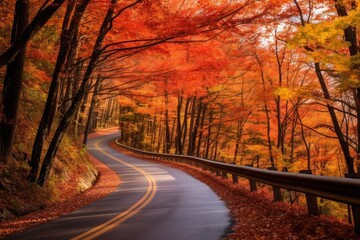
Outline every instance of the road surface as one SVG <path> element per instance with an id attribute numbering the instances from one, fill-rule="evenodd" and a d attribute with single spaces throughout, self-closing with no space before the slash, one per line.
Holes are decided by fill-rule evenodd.
<path id="1" fill-rule="evenodd" d="M 8 237 L 8 239 L 34 239 L 38 240 L 43 239 L 51 240 L 60 239 L 97 239 L 138 240 L 181 240 L 222 239 L 229 229 L 231 224 L 231 219 L 229 215 L 229 211 L 224 204 L 212 190 L 206 185 L 179 170 L 151 162 L 124 155 L 112 149 L 109 144 L 117 135 L 111 134 L 90 140 L 88 146 L 89 152 L 119 174 L 122 182 L 115 192 L 81 209 L 53 221 L 40 225 L 18 234 Z"/>

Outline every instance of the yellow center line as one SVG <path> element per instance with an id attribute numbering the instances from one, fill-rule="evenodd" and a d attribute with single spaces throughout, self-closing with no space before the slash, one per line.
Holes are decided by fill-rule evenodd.
<path id="1" fill-rule="evenodd" d="M 83 240 L 93 239 L 110 230 L 114 228 L 136 214 L 142 209 L 149 204 L 154 197 L 156 193 L 157 187 L 156 183 L 152 176 L 142 169 L 135 166 L 126 162 L 107 153 L 100 148 L 98 144 L 103 140 L 98 140 L 95 144 L 96 149 L 114 160 L 134 169 L 144 175 L 148 183 L 148 187 L 146 192 L 140 200 L 130 207 L 130 208 L 111 219 L 104 223 L 86 232 L 71 239 L 72 240 L 76 240 L 85 239 Z"/>

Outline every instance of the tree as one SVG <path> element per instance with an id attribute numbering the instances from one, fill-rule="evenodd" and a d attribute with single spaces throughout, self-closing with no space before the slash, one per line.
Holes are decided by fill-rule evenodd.
<path id="1" fill-rule="evenodd" d="M 74 37 L 76 37 L 76 33 L 78 29 L 80 21 L 84 12 L 89 4 L 90 0 L 86 0 L 82 1 L 78 4 L 73 0 L 71 3 L 70 1 L 64 18 L 61 36 L 61 42 L 59 51 L 55 67 L 53 73 L 48 96 L 40 123 L 38 129 L 35 140 L 33 146 L 32 155 L 30 163 L 31 168 L 30 175 L 30 179 L 35 182 L 37 178 L 38 170 L 40 166 L 40 159 L 45 138 L 50 130 L 53 116 L 51 116 L 55 114 L 56 102 L 57 98 L 59 81 L 59 77 L 68 54 Z M 73 9 L 76 4 L 75 10 L 73 15 Z"/>
<path id="2" fill-rule="evenodd" d="M 25 57 L 25 45 L 14 57 L 7 65 L 7 68 L 2 91 L 2 98 L 1 105 L 2 114 L 0 120 L 0 162 L 6 162 L 12 153 L 18 116 L 18 110 L 23 79 L 23 73 Z M 20 37 L 25 30 L 28 24 L 29 6 L 29 2 L 26 0 L 17 0 L 16 3 L 11 38 L 11 44 L 15 43 Z"/>
<path id="3" fill-rule="evenodd" d="M 40 186 L 44 186 L 47 179 L 56 153 L 60 145 L 63 136 L 70 122 L 73 115 L 79 106 L 82 100 L 88 89 L 87 89 L 90 78 L 96 66 L 97 61 L 98 61 L 102 51 L 101 47 L 107 33 L 111 30 L 112 26 L 112 21 L 114 20 L 114 16 L 119 16 L 122 12 L 131 7 L 139 3 L 141 1 L 137 1 L 121 9 L 115 14 L 115 8 L 116 0 L 112 0 L 101 26 L 99 32 L 99 34 L 94 45 L 93 51 L 88 65 L 80 86 L 78 91 L 74 97 L 71 105 L 68 110 L 61 119 L 59 124 L 51 141 L 49 148 L 48 148 L 42 164 L 40 173 L 37 182 Z"/>
<path id="4" fill-rule="evenodd" d="M 328 44 L 325 40 L 325 43 L 322 34 L 324 31 L 323 27 L 328 28 L 328 23 L 320 24 L 315 28 L 310 24 L 306 25 L 302 8 L 296 0 L 293 1 L 297 7 L 299 16 L 300 16 L 302 28 L 300 32 L 305 33 L 302 37 L 296 36 L 294 39 L 295 42 L 301 42 L 302 45 L 314 59 L 314 68 L 317 76 L 325 99 L 330 102 L 335 101 L 329 89 L 330 87 L 326 80 L 327 75 L 325 75 L 322 67 L 322 63 L 328 63 L 328 52 L 335 48 L 338 52 L 338 48 L 345 46 L 334 36 L 339 36 L 339 28 L 334 26 L 334 31 L 330 32 L 329 36 L 326 36 L 325 39 L 332 39 Z M 351 153 L 350 147 L 352 147 L 349 140 L 344 133 L 340 125 L 338 117 L 336 113 L 336 108 L 330 103 L 326 104 L 333 125 L 334 131 L 337 137 L 346 162 L 348 172 L 351 174 L 355 172 L 354 165 L 354 158 Z M 357 50 L 356 41 L 354 38 L 354 28 L 350 25 L 346 25 L 346 27 L 341 26 L 344 30 L 345 39 L 350 42 L 349 48 L 350 55 L 355 54 Z M 335 7 L 339 15 L 343 16 L 347 15 L 346 9 L 344 5 L 336 1 L 335 3 Z M 343 58 L 341 52 L 336 58 L 335 68 L 341 67 Z M 354 94 L 353 102 L 357 105 L 357 90 L 352 86 L 350 80 L 350 87 Z M 354 148 L 359 150 L 358 141 L 357 139 Z M 320 56 L 319 54 L 322 50 L 325 54 Z M 356 108 L 356 113 L 360 113 L 357 109 Z M 304 37 L 308 39 L 303 39 Z M 324 64 L 326 66 L 330 66 L 325 64 Z"/>

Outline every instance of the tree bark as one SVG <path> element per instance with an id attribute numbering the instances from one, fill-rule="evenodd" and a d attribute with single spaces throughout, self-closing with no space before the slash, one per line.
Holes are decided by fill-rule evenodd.
<path id="1" fill-rule="evenodd" d="M 191 155 L 190 156 L 194 155 L 194 147 L 196 135 L 194 136 L 194 132 L 196 134 L 196 129 L 195 131 L 196 125 L 195 120 L 196 110 L 197 112 L 196 105 L 197 101 L 195 100 L 197 99 L 196 96 L 191 98 L 193 102 L 192 104 L 190 118 L 189 134 L 188 141 L 188 146 L 187 155 Z"/>
<path id="2" fill-rule="evenodd" d="M 268 108 L 267 101 L 268 100 L 264 99 L 264 105 L 266 117 L 267 125 L 267 135 L 268 151 L 270 163 L 273 168 L 275 167 L 275 165 L 272 148 L 271 137 L 270 130 L 271 132 L 270 121 L 269 110 Z M 258 57 L 256 55 L 256 60 L 257 60 L 260 67 L 261 67 L 261 72 L 260 70 L 261 76 L 261 78 L 264 92 L 266 91 L 265 82 L 265 77 L 264 75 L 262 63 Z"/>
<path id="3" fill-rule="evenodd" d="M 77 5 L 68 30 L 64 27 L 62 32 L 61 39 L 60 48 L 55 67 L 53 73 L 52 80 L 50 86 L 48 95 L 43 113 L 37 132 L 33 146 L 32 155 L 30 163 L 31 168 L 30 173 L 30 180 L 34 182 L 36 181 L 38 170 L 40 167 L 40 160 L 44 141 L 49 131 L 51 122 L 51 113 L 56 103 L 56 92 L 58 88 L 59 82 L 59 77 L 67 56 L 71 45 L 72 40 L 79 26 L 80 21 L 84 12 L 85 11 L 90 0 L 84 0 L 81 4 Z M 63 23 L 67 26 L 66 17 Z M 68 14 L 72 13 L 68 11 Z"/>
<path id="4" fill-rule="evenodd" d="M 94 88 L 94 92 L 92 96 L 91 102 L 88 115 L 87 121 L 85 129 L 83 142 L 83 146 L 85 146 L 87 145 L 88 135 L 90 132 L 92 125 L 92 121 L 94 117 L 93 111 L 95 106 L 97 102 L 97 95 L 100 89 L 101 85 L 102 78 L 99 76 L 98 75 Z"/>
<path id="5" fill-rule="evenodd" d="M 348 172 L 351 173 L 355 173 L 354 166 L 353 162 L 354 162 L 353 156 L 352 158 L 351 155 L 349 147 L 349 146 L 345 139 L 340 126 L 334 109 L 331 105 L 327 104 L 328 111 L 330 115 L 334 128 L 334 130 L 336 134 L 341 148 L 344 155 L 347 166 Z M 322 89 L 323 93 L 325 99 L 330 100 L 331 100 L 331 97 L 326 84 L 320 68 L 320 63 L 316 62 L 318 63 L 315 63 L 315 70 Z"/>
<path id="6" fill-rule="evenodd" d="M 23 78 L 23 73 L 25 58 L 25 52 L 26 48 L 24 47 L 15 57 L 13 60 L 8 63 L 2 91 L 2 107 L 0 107 L 2 111 L 2 116 L 0 119 L 0 162 L 7 162 L 12 152 L 14 142 L 18 116 L 18 111 Z M 28 0 L 18 0 L 16 1 L 14 18 L 12 30 L 11 42 L 13 43 L 18 39 L 25 29 L 28 24 L 29 6 Z"/>
<path id="7" fill-rule="evenodd" d="M 182 151 L 182 133 L 181 128 L 182 130 L 181 117 L 181 113 L 183 98 L 180 96 L 178 96 L 177 114 L 177 124 L 176 145 L 176 154 L 183 154 L 181 153 Z"/>
<path id="8" fill-rule="evenodd" d="M 202 107 L 201 114 L 200 131 L 198 139 L 197 148 L 196 156 L 199 157 L 200 157 L 201 145 L 202 140 L 203 136 L 204 121 L 205 121 L 207 106 L 208 104 L 207 103 Z"/>
<path id="9" fill-rule="evenodd" d="M 165 80 L 165 101 L 166 105 L 165 114 L 165 135 L 164 152 L 168 154 L 170 153 L 171 146 L 170 131 L 169 122 L 168 105 L 169 101 L 168 99 L 167 84 L 167 80 Z"/>
<path id="10" fill-rule="evenodd" d="M 201 99 L 200 100 L 197 105 L 197 110 L 196 115 L 195 124 L 192 131 L 190 137 L 191 135 L 191 141 L 189 138 L 189 150 L 188 155 L 194 156 L 195 154 L 196 145 L 197 141 L 198 130 L 200 126 L 201 115 L 203 106 Z"/>
<path id="11" fill-rule="evenodd" d="M 207 137 L 206 142 L 205 155 L 205 159 L 208 159 L 209 155 L 209 153 L 211 142 L 210 143 L 211 137 L 211 133 L 213 118 L 213 113 L 211 108 L 209 115 L 209 121 Z"/>

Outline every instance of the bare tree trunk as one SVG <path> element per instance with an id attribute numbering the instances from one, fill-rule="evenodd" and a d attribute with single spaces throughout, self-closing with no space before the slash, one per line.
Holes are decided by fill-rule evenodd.
<path id="1" fill-rule="evenodd" d="M 197 132 L 196 128 L 198 124 L 195 123 L 195 118 L 197 121 L 198 117 L 197 119 L 198 116 L 195 117 L 195 116 L 197 112 L 199 113 L 200 111 L 199 109 L 197 110 L 196 104 L 197 106 L 197 100 L 196 96 L 192 98 L 193 104 L 192 102 L 190 121 L 189 131 L 188 144 L 188 148 L 187 155 L 193 156 L 194 154 L 195 147 L 196 133 Z"/>
<path id="2" fill-rule="evenodd" d="M 25 58 L 25 52 L 26 48 L 24 47 L 15 57 L 13 60 L 8 63 L 2 91 L 2 100 L 0 108 L 2 112 L 0 119 L 0 162 L 7 162 L 12 152 L 14 142 L 18 116 L 18 111 L 23 78 L 23 73 Z M 28 24 L 29 6 L 29 2 L 26 0 L 16 0 L 14 18 L 11 39 L 11 43 L 14 43 L 24 31 Z"/>
<path id="3" fill-rule="evenodd" d="M 210 111 L 209 116 L 209 121 L 207 137 L 206 144 L 205 155 L 205 159 L 208 159 L 209 155 L 210 145 L 212 144 L 210 143 L 211 137 L 211 132 L 213 119 L 213 115 L 212 111 Z"/>
<path id="4" fill-rule="evenodd" d="M 350 152 L 349 146 L 345 139 L 340 126 L 334 109 L 331 105 L 327 104 L 328 111 L 330 115 L 334 128 L 334 130 L 337 136 L 339 142 L 346 161 L 347 167 L 349 173 L 355 173 L 354 166 L 353 161 L 354 163 L 354 160 Z M 323 93 L 325 99 L 330 100 L 331 100 L 331 97 L 326 85 L 324 77 L 323 77 L 319 63 L 315 63 L 315 70 L 322 89 Z"/>
<path id="5" fill-rule="evenodd" d="M 50 85 L 49 92 L 46 102 L 45 107 L 38 129 L 34 143 L 32 153 L 30 164 L 31 168 L 30 173 L 30 179 L 35 182 L 37 177 L 37 173 L 39 168 L 41 155 L 45 138 L 50 128 L 51 112 L 56 102 L 56 95 L 55 93 L 58 88 L 59 82 L 59 77 L 67 56 L 71 45 L 72 39 L 79 26 L 80 21 L 84 12 L 85 11 L 90 0 L 85 0 L 77 5 L 75 10 L 76 14 L 72 17 L 70 25 L 68 29 L 65 27 L 62 32 L 61 39 L 60 48 L 55 67 L 53 73 L 52 80 Z M 67 26 L 67 18 L 65 18 L 63 24 Z M 72 14 L 69 11 L 68 14 Z"/>
<path id="6" fill-rule="evenodd" d="M 102 80 L 101 76 L 98 76 L 94 87 L 94 91 L 92 97 L 88 115 L 87 121 L 85 129 L 83 142 L 83 146 L 85 146 L 87 145 L 88 135 L 89 134 L 91 129 L 94 116 L 93 112 L 94 108 L 97 103 L 97 95 L 100 89 Z"/>
<path id="7" fill-rule="evenodd" d="M 47 136 L 49 136 L 50 132 L 55 120 L 57 112 L 58 112 L 59 98 L 60 91 L 61 87 L 61 83 L 59 83 L 56 89 L 54 103 L 50 112 L 49 121 L 49 129 L 47 133 Z M 70 0 L 66 11 L 62 27 L 62 38 L 65 38 L 69 27 L 70 19 L 76 4 L 77 0 Z M 74 52 L 76 52 L 77 44 L 77 37 L 78 29 L 76 29 L 73 37 L 72 38 L 71 46 L 69 47 L 69 51 L 67 55 L 67 61 L 63 70 L 64 73 L 68 73 L 70 64 L 71 63 L 73 62 Z M 71 77 L 67 78 L 70 82 Z M 63 79 L 59 81 L 64 81 L 64 79 Z"/>
<path id="8" fill-rule="evenodd" d="M 177 126 L 176 143 L 176 154 L 183 154 L 181 153 L 182 145 L 182 133 L 181 128 L 182 130 L 181 117 L 181 113 L 183 98 L 180 96 L 178 96 L 177 114 Z"/>
<path id="9" fill-rule="evenodd" d="M 191 100 L 191 97 L 188 97 L 186 100 L 186 102 L 184 112 L 184 117 L 181 131 L 182 131 L 181 151 L 181 154 L 184 154 L 184 148 L 186 143 L 187 133 L 188 124 L 187 120 L 188 118 L 189 108 Z"/>
<path id="10" fill-rule="evenodd" d="M 100 56 L 101 52 L 101 47 L 104 39 L 106 35 L 110 30 L 112 26 L 113 17 L 116 0 L 112 0 L 107 13 L 101 26 L 96 42 L 94 46 L 93 52 L 80 87 L 78 92 L 74 97 L 72 104 L 69 109 L 64 115 L 60 121 L 58 128 L 57 128 L 49 147 L 45 156 L 37 183 L 41 186 L 44 186 L 47 179 L 56 153 L 59 147 L 64 134 L 75 112 L 79 107 L 86 93 L 89 82 L 93 71 Z"/>
<path id="11" fill-rule="evenodd" d="M 166 88 L 167 86 L 167 81 L 166 79 L 165 86 L 165 101 L 166 105 L 165 114 L 165 135 L 164 152 L 168 154 L 170 153 L 171 145 L 170 131 L 169 124 L 168 104 L 169 102 L 168 97 L 168 93 Z"/>
<path id="12" fill-rule="evenodd" d="M 243 127 L 241 123 L 241 122 L 240 118 L 237 122 L 237 127 L 236 138 L 235 149 L 233 161 L 235 164 L 236 162 L 239 150 L 240 143 L 241 143 Z"/>
<path id="13" fill-rule="evenodd" d="M 204 121 L 205 121 L 207 107 L 207 103 L 203 105 L 201 112 L 201 116 L 200 119 L 201 117 L 200 126 L 200 131 L 198 139 L 197 148 L 196 156 L 199 157 L 200 157 L 201 145 L 202 140 L 203 136 Z"/>
<path id="14" fill-rule="evenodd" d="M 196 116 L 195 125 L 191 134 L 191 144 L 189 140 L 189 145 L 191 145 L 191 150 L 189 153 L 189 155 L 194 156 L 195 154 L 197 139 L 198 131 L 200 126 L 201 116 L 203 105 L 202 101 L 200 100 L 197 105 L 198 107 Z"/>
<path id="15" fill-rule="evenodd" d="M 271 167 L 275 168 L 275 165 L 272 148 L 271 138 L 270 131 L 271 131 L 270 122 L 269 110 L 268 108 L 267 101 L 265 98 L 264 103 L 264 105 L 266 117 L 267 125 L 267 136 L 268 150 L 269 158 L 271 165 Z M 261 69 L 261 71 L 260 69 L 262 83 L 264 92 L 266 91 L 265 82 L 265 77 L 264 75 L 262 63 L 258 57 L 257 55 L 256 58 L 256 59 Z"/>

